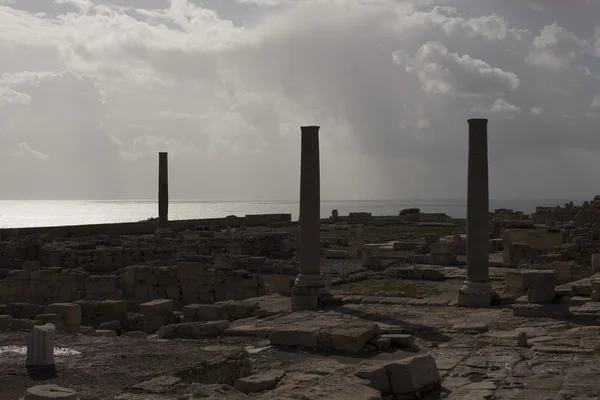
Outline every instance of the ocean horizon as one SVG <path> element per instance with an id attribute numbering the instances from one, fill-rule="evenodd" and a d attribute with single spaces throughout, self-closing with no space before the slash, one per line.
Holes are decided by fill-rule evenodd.
<path id="1" fill-rule="evenodd" d="M 157 217 L 158 213 L 157 200 L 0 200 L 0 228 L 15 228 L 129 222 L 135 222 Z M 176 220 L 211 218 L 219 218 L 231 215 L 242 216 L 249 214 L 290 213 L 293 219 L 298 219 L 299 207 L 298 201 L 273 200 L 224 200 L 220 201 L 186 200 L 170 200 L 169 211 L 169 220 Z M 424 212 L 437 213 L 445 213 L 453 217 L 462 218 L 466 217 L 466 200 L 325 200 L 321 202 L 321 214 L 323 218 L 330 216 L 333 209 L 337 209 L 342 216 L 352 212 L 369 212 L 375 215 L 397 215 L 401 209 L 416 207 Z M 528 213 L 534 212 L 536 206 L 561 206 L 570 201 L 580 205 L 583 201 L 568 200 L 514 199 L 490 199 L 490 210 L 505 208 Z"/>

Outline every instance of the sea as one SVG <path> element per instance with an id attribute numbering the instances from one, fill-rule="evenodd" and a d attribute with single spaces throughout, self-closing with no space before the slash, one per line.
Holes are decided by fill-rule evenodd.
<path id="1" fill-rule="evenodd" d="M 117 200 L 109 201 L 85 200 L 0 200 L 0 228 L 34 227 L 129 222 L 141 221 L 158 216 L 157 200 Z M 293 219 L 298 219 L 299 207 L 298 201 L 211 201 L 171 200 L 169 206 L 169 220 L 213 218 L 225 217 L 230 215 L 243 216 L 247 214 L 290 213 Z M 397 215 L 401 209 L 419 207 L 422 212 L 445 213 L 453 217 L 462 218 L 466 217 L 466 200 L 392 200 L 360 201 L 328 200 L 321 202 L 321 217 L 330 216 L 333 209 L 337 209 L 341 215 L 346 215 L 350 212 L 369 212 L 375 215 Z M 550 206 L 563 205 L 570 200 L 544 200 L 528 199 L 514 200 L 490 199 L 490 210 L 505 208 L 531 213 L 535 211 L 535 206 Z M 573 201 L 578 205 L 584 201 Z"/>

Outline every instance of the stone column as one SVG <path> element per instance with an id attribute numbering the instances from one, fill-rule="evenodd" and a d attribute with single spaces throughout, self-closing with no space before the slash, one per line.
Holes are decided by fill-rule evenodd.
<path id="1" fill-rule="evenodd" d="M 487 119 L 469 119 L 468 182 L 467 207 L 467 279 L 464 286 L 459 290 L 458 302 L 459 306 L 474 307 L 485 307 L 490 305 L 493 293 L 489 278 L 489 202 L 488 169 Z"/>
<path id="2" fill-rule="evenodd" d="M 26 365 L 28 368 L 41 369 L 54 367 L 55 363 L 54 356 L 55 325 L 48 323 L 40 326 L 34 326 L 28 339 L 27 346 L 27 350 Z"/>
<path id="3" fill-rule="evenodd" d="M 299 230 L 300 246 L 300 272 L 293 285 L 291 302 L 292 310 L 316 310 L 319 305 L 319 299 L 325 292 L 324 281 L 320 271 L 320 177 L 319 154 L 319 126 L 307 126 L 301 128 L 301 163 L 300 186 L 300 226 Z"/>
<path id="4" fill-rule="evenodd" d="M 158 198 L 159 226 L 158 228 L 159 232 L 164 231 L 168 231 L 168 209 L 169 205 L 168 182 L 168 152 L 159 152 L 159 167 L 158 190 Z"/>

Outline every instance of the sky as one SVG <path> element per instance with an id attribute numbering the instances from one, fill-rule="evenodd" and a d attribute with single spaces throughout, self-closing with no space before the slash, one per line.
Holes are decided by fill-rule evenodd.
<path id="1" fill-rule="evenodd" d="M 300 126 L 320 125 L 321 193 L 323 199 L 459 199 L 466 198 L 468 118 L 488 118 L 490 197 L 495 198 L 592 198 L 600 189 L 600 1 L 592 0 L 193 0 L 0 0 L 0 199 L 148 199 L 157 197 L 158 151 L 168 151 L 171 199 L 222 199 L 295 200 L 299 197 Z"/>

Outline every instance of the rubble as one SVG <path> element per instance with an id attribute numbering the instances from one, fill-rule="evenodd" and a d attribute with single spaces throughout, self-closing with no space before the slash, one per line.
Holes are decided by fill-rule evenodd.
<path id="1" fill-rule="evenodd" d="M 299 269 L 296 225 L 275 220 L 263 225 L 178 230 L 169 224 L 170 234 L 101 234 L 85 237 L 36 234 L 13 236 L 0 244 L 1 269 L 0 292 L 0 398 L 18 398 L 35 383 L 15 368 L 24 368 L 27 354 L 20 349 L 28 336 L 51 323 L 56 329 L 53 357 L 60 366 L 56 383 L 74 389 L 80 398 L 149 399 L 191 398 L 195 395 L 218 399 L 290 399 L 292 395 L 312 399 L 386 399 L 437 398 L 441 393 L 448 398 L 557 398 L 596 398 L 598 390 L 576 382 L 595 380 L 600 344 L 594 324 L 600 317 L 600 244 L 600 198 L 583 206 L 570 205 L 559 211 L 538 210 L 534 216 L 503 209 L 489 213 L 488 280 L 494 291 L 492 303 L 478 309 L 458 307 L 458 294 L 468 277 L 464 220 L 410 210 L 387 218 L 360 212 L 321 220 L 319 253 L 324 285 L 316 310 L 293 310 L 291 299 Z M 63 354 L 63 349 L 72 347 L 83 355 L 81 359 Z M 555 371 L 548 382 L 544 365 Z M 479 277 L 471 274 L 470 291 Z"/>

